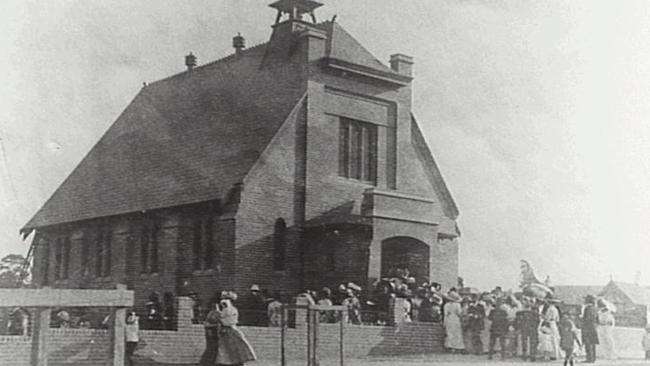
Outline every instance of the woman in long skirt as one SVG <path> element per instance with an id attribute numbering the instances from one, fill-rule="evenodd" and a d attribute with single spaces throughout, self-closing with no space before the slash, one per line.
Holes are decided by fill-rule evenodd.
<path id="1" fill-rule="evenodd" d="M 256 356 L 251 346 L 241 331 L 237 328 L 238 318 L 238 311 L 233 305 L 231 300 L 234 294 L 230 293 L 223 298 L 219 304 L 219 316 L 220 330 L 218 342 L 218 346 L 217 365 L 242 365 L 247 362 L 256 360 Z"/>
<path id="2" fill-rule="evenodd" d="M 551 341 L 553 349 L 551 353 L 551 360 L 560 359 L 561 356 L 560 351 L 560 339 L 559 326 L 560 314 L 558 308 L 555 306 L 556 300 L 548 297 L 545 300 L 546 303 L 543 312 L 543 321 L 548 323 L 551 334 Z"/>
<path id="3" fill-rule="evenodd" d="M 599 358 L 610 360 L 614 360 L 618 358 L 618 351 L 617 353 L 613 332 L 614 334 L 615 319 L 613 313 L 613 307 L 602 299 L 598 299 L 598 305 L 599 309 L 598 318 L 599 327 L 597 328 L 598 336 L 600 342 L 597 348 L 597 354 Z"/>
<path id="4" fill-rule="evenodd" d="M 462 311 L 460 303 L 461 298 L 456 292 L 450 292 L 447 296 L 449 301 L 444 306 L 444 318 L 443 323 L 446 335 L 445 342 L 445 348 L 453 352 L 458 352 L 464 350 L 465 348 L 462 329 Z"/>
<path id="5" fill-rule="evenodd" d="M 213 366 L 216 364 L 218 347 L 219 323 L 219 315 L 217 303 L 211 305 L 212 310 L 207 315 L 204 323 L 205 333 L 205 339 L 206 347 L 200 361 L 200 366 Z"/>

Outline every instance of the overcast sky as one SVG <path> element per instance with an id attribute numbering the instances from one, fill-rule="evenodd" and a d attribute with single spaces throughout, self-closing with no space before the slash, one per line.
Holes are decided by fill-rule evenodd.
<path id="1" fill-rule="evenodd" d="M 650 282 L 649 256 L 650 224 L 650 5 L 648 1 L 545 0 L 407 0 L 326 0 L 318 15 L 323 20 L 338 14 L 338 22 L 382 61 L 399 52 L 415 56 L 414 109 L 461 212 L 459 223 L 462 232 L 459 270 L 469 285 L 485 288 L 516 285 L 520 259 L 528 259 L 542 278 L 549 274 L 553 284 L 605 284 L 610 278 L 633 283 L 638 270 L 644 283 Z M 250 46 L 268 40 L 275 13 L 265 5 L 271 0 L 60 0 L 34 1 L 3 0 L 0 4 L 0 131 L 6 162 L 0 165 L 0 254 L 26 253 L 29 243 L 20 241 L 18 230 L 34 214 L 138 92 L 144 80 L 150 82 L 184 70 L 183 57 L 191 50 L 203 64 L 231 53 L 231 37 L 240 31 Z"/>

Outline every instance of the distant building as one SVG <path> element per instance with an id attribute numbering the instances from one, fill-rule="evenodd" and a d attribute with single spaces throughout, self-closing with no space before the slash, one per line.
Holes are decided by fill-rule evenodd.
<path id="1" fill-rule="evenodd" d="M 555 297 L 562 301 L 561 309 L 575 314 L 581 314 L 585 296 L 590 295 L 597 297 L 602 297 L 616 306 L 616 310 L 615 317 L 617 326 L 638 327 L 644 327 L 650 318 L 650 289 L 639 285 L 614 281 L 610 281 L 606 286 L 557 286 L 553 287 Z"/>
<path id="2" fill-rule="evenodd" d="M 617 311 L 615 315 L 617 325 L 624 326 L 642 327 L 646 325 L 649 319 L 650 305 L 650 289 L 636 284 L 611 281 L 602 289 L 599 295 L 612 303 L 617 307 Z"/>
<path id="3" fill-rule="evenodd" d="M 351 281 L 365 286 L 396 268 L 407 268 L 419 280 L 432 279 L 448 287 L 456 285 L 458 274 L 458 210 L 411 110 L 413 69 L 413 58 L 400 54 L 391 55 L 389 68 L 379 61 L 336 22 L 315 22 L 314 10 L 322 4 L 305 0 L 281 0 L 270 5 L 279 11 L 269 42 L 246 49 L 243 37 L 234 37 L 234 54 L 198 67 L 194 54 L 186 57 L 187 71 L 144 86 L 112 126 L 23 229 L 24 233 L 35 231 L 34 282 L 44 286 L 75 288 L 106 288 L 122 282 L 135 291 L 140 308 L 151 290 L 178 295 L 196 292 L 205 300 L 224 288 L 246 293 L 253 282 L 266 289 L 296 292 L 302 289 Z"/>
<path id="4" fill-rule="evenodd" d="M 587 295 L 591 295 L 595 297 L 600 293 L 604 286 L 554 286 L 553 289 L 554 296 L 562 302 L 561 309 L 566 312 L 567 311 L 575 315 L 581 314 L 581 311 L 584 304 L 584 300 Z"/>

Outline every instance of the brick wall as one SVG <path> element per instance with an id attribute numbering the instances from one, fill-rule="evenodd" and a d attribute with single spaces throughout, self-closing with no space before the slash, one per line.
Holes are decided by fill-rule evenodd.
<path id="1" fill-rule="evenodd" d="M 449 288 L 457 286 L 458 272 L 459 244 L 457 238 L 440 238 L 432 243 L 432 251 L 431 266 L 432 278 L 445 287 L 443 288 Z"/>
<path id="2" fill-rule="evenodd" d="M 0 365 L 29 365 L 30 357 L 31 337 L 27 336 L 0 336 Z"/>
<path id="3" fill-rule="evenodd" d="M 235 290 L 240 294 L 247 294 L 251 284 L 257 284 L 261 287 L 270 290 L 281 290 L 297 294 L 301 285 L 300 247 L 301 233 L 299 229 L 302 223 L 302 215 L 296 202 L 296 183 L 298 172 L 298 160 L 295 155 L 296 137 L 301 125 L 304 121 L 305 107 L 302 101 L 296 107 L 285 123 L 280 129 L 266 150 L 244 180 L 242 193 L 236 217 L 236 277 Z M 276 221 L 281 218 L 286 222 L 287 230 L 284 270 L 274 270 L 274 232 Z"/>
<path id="4" fill-rule="evenodd" d="M 75 329 L 50 329 L 48 340 L 48 365 L 109 365 L 110 355 L 110 336 L 107 330 Z M 0 336 L 0 365 L 29 366 L 31 353 L 31 337 L 19 336 Z"/>
<path id="5" fill-rule="evenodd" d="M 369 285 L 367 281 L 369 247 L 371 239 L 371 233 L 368 227 L 362 226 L 355 227 L 347 226 L 348 227 L 322 228 L 311 228 L 306 230 L 305 243 L 307 247 L 306 264 L 306 279 L 308 288 L 319 289 L 326 285 L 332 290 L 342 283 L 354 282 L 365 288 Z"/>
<path id="6" fill-rule="evenodd" d="M 373 356 L 386 356 L 424 354 L 434 354 L 442 352 L 444 331 L 440 324 L 428 323 L 403 323 L 393 326 L 370 326 L 344 325 L 344 353 L 347 358 L 352 359 Z M 141 340 L 136 353 L 139 362 L 155 362 L 177 364 L 197 364 L 205 346 L 203 326 L 190 324 L 191 300 L 184 298 L 178 298 L 178 331 L 140 331 Z M 50 329 L 49 358 L 49 365 L 108 365 L 110 358 L 110 333 L 105 330 L 79 329 Z M 253 347 L 260 360 L 278 360 L 280 356 L 280 328 L 240 327 Z M 29 366 L 31 341 L 30 337 L 18 336 L 0 336 L 0 365 Z M 620 357 L 640 359 L 643 355 L 640 345 L 644 330 L 640 329 L 618 327 L 613 331 Z M 295 328 L 286 330 L 286 355 L 289 360 L 301 360 L 306 358 L 307 343 L 307 327 L 301 320 L 305 316 L 297 316 L 298 322 Z M 321 359 L 338 357 L 340 324 L 320 324 L 318 336 L 318 354 Z"/>
<path id="7" fill-rule="evenodd" d="M 355 358 L 406 354 L 437 353 L 442 351 L 443 330 L 439 324 L 402 323 L 396 326 L 371 326 L 345 325 L 344 346 L 345 357 Z M 140 362 L 156 362 L 176 364 L 196 364 L 205 348 L 204 329 L 201 325 L 191 325 L 191 300 L 179 297 L 178 302 L 178 331 L 160 331 L 142 330 L 136 355 Z M 105 330 L 79 329 L 50 329 L 48 364 L 56 366 L 61 365 L 109 365 L 110 356 L 110 333 Z M 252 345 L 260 360 L 278 360 L 280 356 L 281 333 L 280 328 L 248 327 L 239 327 Z M 31 341 L 30 337 L 16 336 L 0 336 L 0 365 L 29 365 Z M 303 317 L 299 316 L 296 328 L 286 330 L 286 354 L 288 359 L 295 360 L 305 359 L 307 350 L 307 328 Z M 338 357 L 340 324 L 321 324 L 319 328 L 318 354 L 322 359 Z"/>

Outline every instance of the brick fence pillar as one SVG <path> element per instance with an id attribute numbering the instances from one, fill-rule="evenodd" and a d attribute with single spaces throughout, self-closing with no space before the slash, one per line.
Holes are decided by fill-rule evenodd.
<path id="1" fill-rule="evenodd" d="M 177 317 L 176 318 L 176 328 L 178 330 L 191 327 L 192 324 L 194 300 L 188 297 L 177 297 L 176 300 Z"/>
<path id="2" fill-rule="evenodd" d="M 407 300 L 403 298 L 396 298 L 398 297 L 389 299 L 388 323 L 391 325 L 397 326 L 405 321 L 405 303 Z"/>
<path id="3" fill-rule="evenodd" d="M 295 324 L 296 328 L 306 327 L 308 319 L 307 318 L 308 311 L 304 309 L 298 309 L 300 310 L 296 310 L 295 320 Z M 296 306 L 297 305 L 302 305 L 306 306 L 310 305 L 310 303 L 308 299 L 301 297 L 297 297 L 295 301 Z"/>

